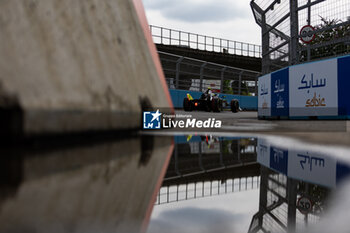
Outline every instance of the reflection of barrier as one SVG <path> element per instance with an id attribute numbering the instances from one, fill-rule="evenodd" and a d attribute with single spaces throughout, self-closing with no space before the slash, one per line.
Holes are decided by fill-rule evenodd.
<path id="1" fill-rule="evenodd" d="M 259 78 L 258 102 L 258 116 L 261 118 L 282 117 L 286 118 L 317 117 L 322 119 L 333 118 L 345 118 L 349 119 L 350 113 L 349 93 L 350 81 L 348 77 L 350 76 L 350 56 L 343 57 L 316 62 L 293 66 L 265 75 Z"/>
<path id="2" fill-rule="evenodd" d="M 256 189 L 260 186 L 260 177 L 251 177 L 236 179 L 229 179 L 224 181 L 222 184 L 221 181 L 213 181 L 201 182 L 189 183 L 181 185 L 162 187 L 159 192 L 157 197 L 156 204 L 163 204 L 193 199 L 225 194 Z"/>
<path id="3" fill-rule="evenodd" d="M 350 167 L 342 161 L 338 160 L 333 156 L 317 151 L 286 148 L 282 148 L 272 145 L 263 139 L 258 139 L 257 160 L 259 163 L 267 167 L 291 178 L 313 183 L 331 188 L 335 188 L 336 186 L 342 179 L 350 174 Z"/>

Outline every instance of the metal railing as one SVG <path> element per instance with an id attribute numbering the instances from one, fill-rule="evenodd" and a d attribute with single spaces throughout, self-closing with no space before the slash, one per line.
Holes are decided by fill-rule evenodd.
<path id="1" fill-rule="evenodd" d="M 252 95 L 257 93 L 257 79 L 260 74 L 259 72 L 213 63 L 191 58 L 158 51 L 168 86 L 171 89 L 178 89 L 198 91 L 202 91 L 210 87 L 220 93 L 244 95 Z"/>
<path id="2" fill-rule="evenodd" d="M 249 43 L 241 42 L 230 40 L 209 36 L 203 35 L 171 29 L 152 25 L 150 25 L 150 29 L 153 39 L 154 43 L 159 44 L 168 45 L 172 45 L 187 48 L 216 52 L 238 55 L 253 57 L 261 57 L 261 46 Z"/>
<path id="3" fill-rule="evenodd" d="M 171 186 L 161 187 L 156 200 L 155 205 L 165 204 L 175 202 L 207 197 L 214 196 L 236 192 L 258 189 L 260 185 L 260 177 L 256 176 L 254 177 L 250 177 L 233 179 L 229 179 L 222 183 L 218 180 L 216 181 L 196 182 L 179 185 L 175 185 Z"/>

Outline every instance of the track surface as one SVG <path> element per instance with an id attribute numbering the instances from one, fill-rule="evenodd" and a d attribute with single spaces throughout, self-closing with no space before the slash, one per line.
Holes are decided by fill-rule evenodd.
<path id="1" fill-rule="evenodd" d="M 234 113 L 227 111 L 217 113 L 196 111 L 190 112 L 186 112 L 182 110 L 177 110 L 176 114 L 190 115 L 194 118 L 204 120 L 211 118 L 222 121 L 222 129 L 205 129 L 206 132 L 225 132 L 242 133 L 263 134 L 287 136 L 294 137 L 302 140 L 325 144 L 349 146 L 350 144 L 350 135 L 349 131 L 350 127 L 350 121 L 340 120 L 257 120 L 257 112 L 244 112 Z M 187 129 L 185 130 L 193 131 L 193 129 Z M 199 129 L 198 131 L 203 131 L 203 129 Z"/>

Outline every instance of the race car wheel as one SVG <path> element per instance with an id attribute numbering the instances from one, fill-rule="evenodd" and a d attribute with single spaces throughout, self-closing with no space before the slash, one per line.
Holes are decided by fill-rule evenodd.
<path id="1" fill-rule="evenodd" d="M 212 108 L 213 112 L 220 112 L 220 103 L 218 99 L 212 99 L 212 103 L 211 101 L 212 105 Z"/>
<path id="2" fill-rule="evenodd" d="M 235 113 L 239 111 L 239 101 L 237 99 L 233 99 L 232 101 L 231 99 L 230 108 L 231 106 L 231 110 L 234 114 Z"/>
<path id="3" fill-rule="evenodd" d="M 224 105 L 223 107 L 223 102 L 220 98 L 219 103 L 219 107 L 220 111 L 223 111 Z"/>
<path id="4" fill-rule="evenodd" d="M 183 103 L 183 107 L 185 111 L 192 111 L 193 109 L 191 101 L 186 98 L 184 98 Z"/>

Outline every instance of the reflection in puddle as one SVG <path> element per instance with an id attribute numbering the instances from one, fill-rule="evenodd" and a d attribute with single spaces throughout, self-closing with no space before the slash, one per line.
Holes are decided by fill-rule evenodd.
<path id="1" fill-rule="evenodd" d="M 112 140 L 104 142 L 58 148 L 54 149 L 47 145 L 39 146 L 34 145 L 25 150 L 7 149 L 2 150 L 2 174 L 0 206 L 0 232 L 139 232 L 148 219 L 159 187 L 162 170 L 167 159 L 167 154 L 172 151 L 172 138 L 166 137 L 135 138 Z M 153 144 L 153 147 L 145 147 L 143 141 Z"/>
<path id="2" fill-rule="evenodd" d="M 211 232 L 214 228 L 216 232 L 279 232 L 304 232 L 316 226 L 322 220 L 327 220 L 326 214 L 331 207 L 329 198 L 350 173 L 349 163 L 342 160 L 337 156 L 316 149 L 282 146 L 264 138 L 247 138 L 215 137 L 210 135 L 196 136 L 175 136 L 175 149 L 161 188 L 159 192 L 148 232 L 173 232 Z M 234 219 L 228 220 L 230 224 L 222 223 L 220 219 L 227 219 L 221 215 L 218 210 L 225 210 L 232 218 L 238 213 L 240 221 Z M 188 223 L 188 228 L 182 226 L 183 222 Z M 200 220 L 194 214 L 202 216 Z M 244 196 L 250 198 L 245 200 Z"/>
<path id="3" fill-rule="evenodd" d="M 1 148 L 2 160 L 0 167 L 1 176 L 0 191 L 0 232 L 139 232 L 145 230 L 151 218 L 147 233 L 170 232 L 302 232 L 317 227 L 313 232 L 330 232 L 334 221 L 342 220 L 337 226 L 338 232 L 347 232 L 349 228 L 348 217 L 350 185 L 346 178 L 350 171 L 350 163 L 345 161 L 348 150 L 344 149 L 340 157 L 337 150 L 327 150 L 309 146 L 283 145 L 274 137 L 224 137 L 209 135 L 187 135 L 173 137 L 151 136 L 102 141 L 82 144 L 52 145 L 41 144 L 25 145 L 26 149 Z"/>
<path id="4" fill-rule="evenodd" d="M 183 200 L 222 194 L 225 193 L 246 190 L 249 188 L 257 188 L 259 183 L 259 170 L 260 166 L 257 162 L 256 155 L 256 138 L 250 138 L 242 139 L 217 137 L 205 136 L 190 136 L 188 137 L 175 137 L 175 145 L 174 152 L 169 164 L 160 192 L 159 192 L 156 204 L 160 204 Z"/>

